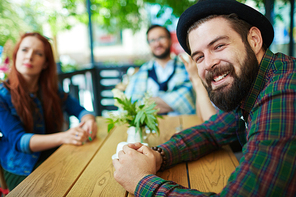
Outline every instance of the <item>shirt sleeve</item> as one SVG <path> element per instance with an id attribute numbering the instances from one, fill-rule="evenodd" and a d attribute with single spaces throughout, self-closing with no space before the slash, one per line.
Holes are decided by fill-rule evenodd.
<path id="1" fill-rule="evenodd" d="M 63 110 L 67 112 L 69 116 L 73 115 L 77 117 L 80 121 L 84 115 L 89 114 L 94 115 L 93 112 L 91 112 L 87 111 L 84 107 L 81 106 L 78 100 L 73 97 L 69 94 L 68 94 L 66 99 L 63 103 Z M 62 95 L 62 99 L 64 94 L 62 90 L 59 90 L 59 94 Z"/>
<path id="2" fill-rule="evenodd" d="M 90 112 L 84 109 L 85 110 L 82 110 L 79 114 L 78 118 L 81 122 L 82 117 L 86 115 L 91 115 L 95 116 L 93 112 Z"/>
<path id="3" fill-rule="evenodd" d="M 29 133 L 25 133 L 27 134 L 22 135 L 19 145 L 19 148 L 22 152 L 30 154 L 31 153 L 33 152 L 30 149 L 30 141 L 31 137 L 35 134 Z"/>
<path id="4" fill-rule="evenodd" d="M 5 100 L 0 97 L 0 126 L 0 130 L 3 135 L 2 140 L 6 140 L 11 142 L 12 146 L 10 147 L 15 149 L 18 151 L 28 152 L 29 150 L 28 142 L 27 142 L 29 137 L 28 136 L 23 138 L 23 140 L 21 140 L 22 138 L 26 133 L 22 123 L 18 116 L 16 111 L 15 108 L 10 108 Z"/>
<path id="5" fill-rule="evenodd" d="M 140 67 L 139 71 L 132 76 L 124 92 L 127 97 L 132 99 L 132 102 L 136 102 L 134 101 L 139 100 L 143 99 L 144 95 L 147 90 L 147 86 L 148 72 L 146 66 L 146 64 L 145 64 Z"/>
<path id="6" fill-rule="evenodd" d="M 140 182 L 137 186 L 136 190 L 135 191 L 135 196 L 143 196 L 147 197 L 162 196 L 205 196 L 216 195 L 213 193 L 203 193 L 197 190 L 187 188 L 176 183 L 172 181 L 167 181 L 154 175 L 146 175 Z"/>
<path id="7" fill-rule="evenodd" d="M 176 69 L 174 76 L 169 82 L 168 85 L 169 85 L 169 89 L 165 92 L 161 91 L 159 97 L 165 101 L 172 109 L 180 114 L 195 114 L 195 96 L 194 91 L 187 72 L 185 69 L 184 65 L 178 65 Z"/>
<path id="8" fill-rule="evenodd" d="M 160 146 L 166 154 L 168 159 L 167 164 L 167 168 L 179 163 L 189 161 L 196 160 L 205 155 L 217 150 L 223 146 L 237 140 L 239 135 L 245 135 L 244 123 L 235 112 L 224 113 L 221 109 L 217 114 L 214 115 L 207 121 L 204 124 L 195 126 L 182 131 L 172 136 L 170 140 Z"/>
<path id="9" fill-rule="evenodd" d="M 136 78 L 135 77 L 136 73 L 134 76 L 132 76 L 125 90 L 125 92 L 124 92 L 127 97 L 127 98 L 131 98 L 133 94 L 133 91 Z"/>

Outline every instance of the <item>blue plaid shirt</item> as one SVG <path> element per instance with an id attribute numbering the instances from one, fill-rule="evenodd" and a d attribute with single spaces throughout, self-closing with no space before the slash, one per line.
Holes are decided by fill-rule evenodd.
<path id="1" fill-rule="evenodd" d="M 131 98 L 133 102 L 137 100 L 141 101 L 143 98 L 146 92 L 152 93 L 154 97 L 159 97 L 165 101 L 174 111 L 167 114 L 170 115 L 191 114 L 195 114 L 195 98 L 194 93 L 191 82 L 190 82 L 188 74 L 185 68 L 184 64 L 179 61 L 176 61 L 176 65 L 175 72 L 172 78 L 168 82 L 168 91 L 155 90 L 155 86 L 151 86 L 151 83 L 149 83 L 150 78 L 148 76 L 148 71 L 152 69 L 155 62 L 156 61 L 152 60 L 141 66 L 138 72 L 134 75 L 132 77 L 125 91 L 126 96 Z"/>

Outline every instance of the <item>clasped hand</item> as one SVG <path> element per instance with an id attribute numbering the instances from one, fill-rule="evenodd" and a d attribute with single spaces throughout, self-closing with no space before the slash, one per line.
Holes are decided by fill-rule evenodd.
<path id="1" fill-rule="evenodd" d="M 88 141 L 92 141 L 96 136 L 97 132 L 97 125 L 95 121 L 91 119 L 85 120 L 87 121 L 82 122 L 76 127 L 71 128 L 64 133 L 65 134 L 64 143 L 65 144 L 83 145 L 84 143 Z"/>
<path id="2" fill-rule="evenodd" d="M 115 167 L 114 176 L 115 180 L 120 184 L 129 192 L 133 194 L 139 181 L 145 176 L 151 174 L 156 174 L 160 167 L 162 159 L 159 153 L 140 143 L 136 143 L 134 144 L 129 144 L 124 146 L 122 151 L 118 152 L 118 159 L 113 160 L 114 169 Z"/>

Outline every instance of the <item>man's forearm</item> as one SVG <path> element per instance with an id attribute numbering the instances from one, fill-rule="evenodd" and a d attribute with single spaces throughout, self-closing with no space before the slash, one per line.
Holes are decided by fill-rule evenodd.
<path id="1" fill-rule="evenodd" d="M 152 97 L 154 98 L 150 98 L 154 100 L 157 106 L 155 107 L 160 110 L 159 111 L 158 113 L 165 113 L 173 111 L 173 109 L 164 101 L 159 97 Z"/>

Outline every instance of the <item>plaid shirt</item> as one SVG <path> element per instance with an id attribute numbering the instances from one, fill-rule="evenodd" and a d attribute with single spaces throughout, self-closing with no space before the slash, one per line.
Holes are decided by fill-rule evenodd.
<path id="1" fill-rule="evenodd" d="M 176 62 L 176 67 L 174 75 L 168 83 L 168 91 L 159 91 L 157 96 L 161 98 L 174 110 L 173 115 L 188 114 L 195 114 L 195 100 L 194 91 L 187 72 L 184 65 L 179 61 Z M 139 70 L 131 79 L 127 87 L 125 92 L 126 96 L 132 98 L 132 102 L 143 99 L 145 93 L 152 87 L 147 87 L 148 75 L 148 71 L 152 69 L 155 60 L 151 60 L 141 66 Z M 172 113 L 167 114 L 171 115 Z"/>
<path id="2" fill-rule="evenodd" d="M 293 57 L 286 56 L 280 53 L 274 54 L 268 50 L 261 62 L 259 72 L 255 82 L 247 97 L 237 109 L 231 112 L 227 113 L 220 111 L 203 124 L 188 129 L 176 134 L 167 142 L 161 145 L 168 159 L 168 163 L 166 167 L 182 162 L 195 160 L 233 141 L 238 138 L 243 146 L 243 156 L 239 165 L 231 175 L 226 185 L 220 194 L 209 193 L 205 193 L 192 189 L 188 189 L 173 182 L 164 180 L 154 175 L 149 175 L 143 178 L 138 184 L 135 193 L 136 196 L 237 196 L 296 196 L 296 102 L 296 61 Z M 247 119 L 247 123 L 243 122 Z"/>

